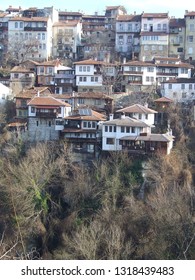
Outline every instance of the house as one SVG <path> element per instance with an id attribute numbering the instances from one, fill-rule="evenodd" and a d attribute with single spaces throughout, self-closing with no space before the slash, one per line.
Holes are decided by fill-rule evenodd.
<path id="1" fill-rule="evenodd" d="M 103 61 L 99 61 L 90 59 L 86 60 L 80 61 L 77 62 L 74 62 L 75 68 L 76 81 L 76 85 L 78 89 L 78 92 L 85 91 L 101 91 L 103 83 L 103 80 L 101 68 L 104 63 Z"/>
<path id="2" fill-rule="evenodd" d="M 161 95 L 164 97 L 170 98 L 176 102 L 186 102 L 193 101 L 195 98 L 195 79 L 194 77 L 192 78 L 178 78 L 169 80 L 161 83 Z"/>
<path id="3" fill-rule="evenodd" d="M 168 112 L 171 107 L 171 105 L 175 102 L 171 99 L 166 97 L 162 97 L 154 100 L 155 108 L 158 113 L 156 114 L 155 115 L 155 123 L 158 127 L 158 125 L 163 125 L 167 127 L 168 125 Z"/>
<path id="4" fill-rule="evenodd" d="M 163 81 L 178 77 L 179 78 L 190 78 L 191 76 L 191 71 L 194 67 L 192 64 L 184 62 L 179 58 L 173 57 L 154 57 L 153 61 L 156 66 L 156 79 L 158 86 Z"/>
<path id="5" fill-rule="evenodd" d="M 160 53 L 162 57 L 168 57 L 168 53 L 169 33 L 169 18 L 168 13 L 143 13 L 141 17 L 141 23 L 140 44 L 140 49 L 139 60 L 151 60 Z"/>
<path id="6" fill-rule="evenodd" d="M 121 115 L 121 117 L 117 119 L 113 119 L 113 116 L 111 116 L 110 120 L 103 123 L 102 128 L 102 151 L 119 151 L 124 150 L 134 154 L 146 154 L 150 155 L 152 153 L 156 152 L 160 152 L 165 154 L 169 154 L 173 146 L 173 142 L 174 138 L 171 134 L 171 131 L 166 134 L 151 134 L 151 126 L 139 120 Z"/>
<path id="7" fill-rule="evenodd" d="M 37 73 L 37 85 L 40 86 L 46 86 L 50 87 L 53 92 L 55 92 L 55 81 L 54 83 L 55 76 L 58 72 L 60 70 L 66 70 L 67 68 L 67 67 L 62 65 L 61 61 L 58 59 L 55 60 L 47 61 L 40 63 L 36 65 Z"/>
<path id="8" fill-rule="evenodd" d="M 22 17 L 18 16 L 10 19 L 8 23 L 8 38 L 10 49 L 15 55 L 16 61 L 20 62 L 27 59 L 32 59 L 38 61 L 48 60 L 52 55 L 51 51 L 52 47 L 52 22 L 51 17 Z"/>
<path id="9" fill-rule="evenodd" d="M 62 21 L 56 22 L 54 23 L 52 28 L 53 32 L 53 57 L 62 59 L 66 58 L 73 59 L 77 59 L 77 47 L 81 45 L 81 41 L 82 25 L 80 21 L 74 21 L 70 20 L 72 21 Z"/>
<path id="10" fill-rule="evenodd" d="M 145 105 L 147 106 L 143 106 L 139 104 L 135 104 L 133 105 L 132 105 L 116 111 L 116 113 L 119 113 L 120 115 L 124 114 L 124 115 L 144 122 L 148 125 L 152 126 L 154 125 L 155 115 L 156 113 L 157 115 L 157 111 L 154 110 L 147 107 L 149 106 Z"/>
<path id="11" fill-rule="evenodd" d="M 88 108 L 78 109 L 73 111 L 71 115 L 64 118 L 64 128 L 61 132 L 62 137 L 68 141 L 73 152 L 82 153 L 91 153 L 95 156 L 99 153 L 101 145 L 101 123 L 106 120 L 106 116 Z"/>
<path id="12" fill-rule="evenodd" d="M 147 133 L 151 131 L 151 130 L 150 126 L 143 122 L 139 120 L 132 118 L 124 116 L 126 115 L 121 115 L 121 117 L 116 119 L 114 119 L 112 113 L 110 116 L 110 120 L 103 122 L 102 127 L 102 150 L 107 151 L 117 151 L 122 150 L 122 146 L 120 142 L 120 139 L 124 136 L 137 136 L 144 132 Z"/>
<path id="13" fill-rule="evenodd" d="M 4 105 L 7 99 L 8 100 L 12 98 L 12 93 L 11 89 L 4 85 L 5 84 L 0 83 L 0 106 Z"/>
<path id="14" fill-rule="evenodd" d="M 41 96 L 47 96 L 51 95 L 52 92 L 51 91 L 48 87 L 34 87 L 27 89 L 23 90 L 14 97 L 16 109 L 16 115 L 15 119 L 27 119 L 28 115 L 28 105 L 27 105 L 30 100 L 36 96 L 40 95 Z"/>
<path id="15" fill-rule="evenodd" d="M 46 141 L 59 140 L 60 136 L 60 132 L 63 128 L 64 118 L 70 114 L 71 110 L 71 105 L 65 102 L 58 100 L 51 96 L 43 96 L 45 97 L 35 96 L 28 104 L 28 131 L 29 141 L 33 142 L 34 141 Z"/>
<path id="16" fill-rule="evenodd" d="M 108 116 L 113 110 L 113 98 L 101 92 L 83 92 L 79 93 L 74 93 L 74 95 L 72 97 L 72 103 L 74 108 L 78 108 L 81 106 L 89 107 L 90 108 L 98 112 L 107 114 Z"/>
<path id="17" fill-rule="evenodd" d="M 55 73 L 54 77 L 55 93 L 58 94 L 72 93 L 75 89 L 76 84 L 75 77 L 75 70 L 70 67 L 64 67 L 64 69 L 58 70 L 57 69 L 57 73 Z"/>
<path id="18" fill-rule="evenodd" d="M 23 66 L 16 66 L 12 68 L 10 72 L 10 88 L 12 89 L 14 97 L 16 95 L 24 89 L 27 88 L 34 86 L 36 78 L 36 74 L 34 70 L 30 70 L 27 68 Z"/>
<path id="19" fill-rule="evenodd" d="M 186 26 L 185 19 L 183 18 L 171 18 L 169 21 L 169 48 L 168 55 L 171 57 L 178 57 L 178 56 L 182 59 L 184 59 L 185 45 L 185 34 Z"/>
<path id="20" fill-rule="evenodd" d="M 195 60 L 195 48 L 194 44 L 195 40 L 194 34 L 195 30 L 195 11 L 190 11 L 186 10 L 184 16 L 186 25 L 185 40 L 185 53 L 184 55 L 186 60 L 188 59 Z"/>
<path id="21" fill-rule="evenodd" d="M 139 46 L 139 34 L 141 30 L 141 15 L 137 15 L 136 14 L 132 15 L 119 15 L 116 20 L 116 32 L 115 49 L 120 55 L 125 57 L 129 59 L 134 58 L 134 56 L 138 56 L 138 55 L 140 51 Z"/>

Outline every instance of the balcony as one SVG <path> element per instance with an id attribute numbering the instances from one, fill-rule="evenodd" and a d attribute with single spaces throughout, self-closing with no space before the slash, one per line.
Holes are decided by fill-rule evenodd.
<path id="1" fill-rule="evenodd" d="M 57 113 L 53 112 L 45 112 L 37 111 L 36 113 L 36 117 L 43 118 L 45 118 L 52 119 L 57 117 Z"/>
<path id="2" fill-rule="evenodd" d="M 24 31 L 38 31 L 43 32 L 47 31 L 47 27 L 24 27 Z"/>

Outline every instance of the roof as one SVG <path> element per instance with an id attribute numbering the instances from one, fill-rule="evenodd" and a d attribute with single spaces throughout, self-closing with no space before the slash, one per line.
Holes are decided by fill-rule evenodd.
<path id="1" fill-rule="evenodd" d="M 89 60 L 86 60 L 74 62 L 75 65 L 97 65 L 104 64 L 104 62 L 103 61 L 99 61 L 91 59 L 87 59 Z"/>
<path id="2" fill-rule="evenodd" d="M 50 106 L 58 106 L 58 107 L 62 106 L 71 107 L 71 105 L 67 103 L 60 100 L 55 99 L 54 97 L 50 96 L 41 97 L 37 96 L 38 97 L 34 97 L 27 105 L 32 106 L 47 106 L 45 107 Z"/>
<path id="3" fill-rule="evenodd" d="M 55 59 L 57 60 L 48 61 L 37 63 L 38 66 L 56 66 L 59 65 L 57 64 L 62 65 L 60 60 L 59 59 Z"/>
<path id="4" fill-rule="evenodd" d="M 41 95 L 45 95 L 47 96 L 51 94 L 51 90 L 47 87 L 32 87 L 34 88 L 27 89 L 22 91 L 15 96 L 15 98 L 21 98 L 28 99 L 26 98 L 30 99 L 37 95 L 39 91 L 40 96 Z"/>
<path id="5" fill-rule="evenodd" d="M 30 73 L 28 72 L 33 73 L 35 72 L 31 70 L 24 67 L 18 66 L 16 66 L 12 68 L 10 72 L 13 73 L 17 73 L 15 72 L 20 73 Z"/>
<path id="6" fill-rule="evenodd" d="M 118 110 L 115 112 L 128 113 L 137 113 L 152 114 L 157 113 L 156 111 L 149 108 L 145 106 L 143 106 L 139 104 L 134 104 L 134 105 Z"/>
<path id="7" fill-rule="evenodd" d="M 106 116 L 93 110 L 89 109 L 87 110 L 91 112 L 91 114 L 84 115 L 82 114 L 78 114 L 80 113 L 66 117 L 65 118 L 65 119 L 74 120 L 89 120 L 104 121 L 106 120 Z"/>
<path id="8" fill-rule="evenodd" d="M 140 23 L 141 19 L 141 15 L 118 15 L 117 20 L 118 21 L 126 21 L 124 22 L 129 21 L 135 22 L 139 21 Z"/>
<path id="9" fill-rule="evenodd" d="M 143 13 L 142 16 L 142 18 L 152 18 L 150 17 L 155 18 L 167 18 L 168 17 L 168 13 Z"/>
<path id="10" fill-rule="evenodd" d="M 123 6 L 118 5 L 120 6 L 106 6 L 106 10 L 115 10 L 121 8 Z"/>
<path id="11" fill-rule="evenodd" d="M 11 21 L 17 21 L 32 22 L 47 22 L 48 20 L 48 18 L 46 17 L 30 17 L 32 18 L 26 17 L 14 17 L 9 20 Z"/>
<path id="12" fill-rule="evenodd" d="M 150 62 L 141 61 L 135 60 L 131 60 L 133 61 L 129 61 L 121 65 L 124 66 L 155 66 L 154 63 Z"/>
<path id="13" fill-rule="evenodd" d="M 121 118 L 120 118 L 107 121 L 102 124 L 105 125 L 112 125 L 121 126 L 138 127 L 150 127 L 149 125 L 144 122 L 141 121 L 133 118 L 127 117 L 126 116 Z"/>
<path id="14" fill-rule="evenodd" d="M 163 83 L 164 83 L 175 84 L 173 83 L 178 84 L 184 83 L 186 84 L 195 83 L 195 77 L 193 78 L 177 78 L 171 79 L 164 81 L 160 82 Z"/>
<path id="15" fill-rule="evenodd" d="M 184 17 L 189 16 L 195 16 L 195 11 L 187 11 L 184 16 Z"/>
<path id="16" fill-rule="evenodd" d="M 59 15 L 69 15 L 78 16 L 82 16 L 82 13 L 78 12 L 71 12 L 63 11 L 59 11 Z"/>
<path id="17" fill-rule="evenodd" d="M 79 93 L 73 97 L 76 98 L 83 98 L 98 99 L 108 99 L 113 100 L 113 98 L 101 92 L 84 92 L 83 93 Z"/>
<path id="18" fill-rule="evenodd" d="M 146 36 L 144 35 L 149 36 L 151 35 L 152 36 L 168 36 L 169 34 L 165 32 L 161 31 L 162 32 L 156 32 L 148 31 L 144 31 L 139 34 L 142 36 Z"/>
<path id="19" fill-rule="evenodd" d="M 53 24 L 53 27 L 61 26 L 65 26 L 63 27 L 68 26 L 73 26 L 71 27 L 78 26 L 76 25 L 80 22 L 78 21 L 72 20 L 68 22 L 64 21 L 56 22 Z"/>
<path id="20" fill-rule="evenodd" d="M 143 135 L 135 136 L 125 136 L 119 139 L 124 140 L 129 140 L 140 141 L 138 140 L 143 141 L 147 141 L 164 142 L 168 142 L 173 141 L 174 138 L 175 137 L 167 134 L 148 134 L 150 135 L 142 136 Z"/>
<path id="21" fill-rule="evenodd" d="M 160 102 L 164 103 L 162 102 L 171 103 L 174 101 L 171 99 L 166 97 L 163 97 L 159 98 L 153 101 L 159 103 L 157 102 L 161 103 Z"/>
<path id="22" fill-rule="evenodd" d="M 177 28 L 181 27 L 185 27 L 185 20 L 182 18 L 171 18 L 169 22 L 169 26 L 170 28 L 179 27 Z"/>

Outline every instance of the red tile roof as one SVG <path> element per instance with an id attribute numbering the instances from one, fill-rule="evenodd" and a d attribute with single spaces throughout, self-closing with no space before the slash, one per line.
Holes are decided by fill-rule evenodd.
<path id="1" fill-rule="evenodd" d="M 139 113 L 152 114 L 157 113 L 156 111 L 149 108 L 145 106 L 143 106 L 139 104 L 136 104 L 132 105 L 128 107 L 118 110 L 115 112 L 128 113 Z"/>
<path id="2" fill-rule="evenodd" d="M 71 107 L 71 105 L 67 103 L 60 100 L 58 100 L 53 97 L 49 96 L 50 97 L 47 96 L 43 97 L 35 97 L 27 104 L 30 106 L 47 106 L 45 107 L 54 106 L 62 106 Z"/>
<path id="3" fill-rule="evenodd" d="M 159 98 L 153 101 L 155 102 L 159 103 L 157 102 L 162 103 L 160 102 L 164 103 L 162 102 L 171 103 L 174 101 L 171 99 L 166 97 L 163 97 Z"/>
<path id="4" fill-rule="evenodd" d="M 89 59 L 87 60 L 86 60 L 74 62 L 75 65 L 98 65 L 103 64 L 106 62 L 100 61 Z"/>
<path id="5" fill-rule="evenodd" d="M 142 18 L 151 18 L 149 17 L 156 18 L 167 18 L 168 17 L 168 13 L 143 13 L 142 16 Z"/>

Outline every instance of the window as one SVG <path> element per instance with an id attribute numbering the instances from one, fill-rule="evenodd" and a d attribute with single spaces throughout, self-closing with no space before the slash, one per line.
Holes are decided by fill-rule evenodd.
<path id="1" fill-rule="evenodd" d="M 128 31 L 132 31 L 132 24 L 128 24 Z"/>
<path id="2" fill-rule="evenodd" d="M 91 77 L 91 82 L 94 82 L 94 77 Z"/>
<path id="3" fill-rule="evenodd" d="M 112 126 L 109 126 L 109 132 L 112 132 Z"/>
<path id="4" fill-rule="evenodd" d="M 20 22 L 20 28 L 23 28 L 23 22 Z"/>
<path id="5" fill-rule="evenodd" d="M 172 89 L 172 84 L 169 84 L 168 87 L 170 89 Z"/>
<path id="6" fill-rule="evenodd" d="M 165 24 L 163 24 L 163 30 L 166 31 L 167 29 L 167 25 Z"/>
<path id="7" fill-rule="evenodd" d="M 95 82 L 98 82 L 98 77 L 95 77 Z"/>
<path id="8" fill-rule="evenodd" d="M 194 31 L 194 24 L 190 24 L 190 31 Z"/>
<path id="9" fill-rule="evenodd" d="M 192 90 L 192 84 L 189 84 L 189 90 Z"/>
<path id="10" fill-rule="evenodd" d="M 82 72 L 82 66 L 79 66 L 79 71 Z"/>
<path id="11" fill-rule="evenodd" d="M 191 43 L 193 42 L 193 36 L 188 36 L 188 42 Z"/>
<path id="12" fill-rule="evenodd" d="M 86 72 L 86 66 L 83 66 L 83 71 Z"/>
<path id="13" fill-rule="evenodd" d="M 125 131 L 125 127 L 122 126 L 121 129 L 121 133 L 124 133 Z"/>
<path id="14" fill-rule="evenodd" d="M 44 73 L 44 67 L 40 67 L 40 73 Z"/>
<path id="15" fill-rule="evenodd" d="M 106 140 L 106 144 L 110 145 L 114 145 L 115 139 L 113 138 L 107 138 Z"/>
<path id="16" fill-rule="evenodd" d="M 50 128 L 51 126 L 51 122 L 50 120 L 48 124 L 49 126 Z"/>
<path id="17" fill-rule="evenodd" d="M 138 117 L 140 119 L 142 119 L 142 114 L 139 114 Z"/>
<path id="18" fill-rule="evenodd" d="M 45 40 L 45 33 L 42 33 L 42 40 Z"/>
<path id="19" fill-rule="evenodd" d="M 154 72 L 154 68 L 152 67 L 147 67 L 147 71 L 150 72 Z"/>
<path id="20" fill-rule="evenodd" d="M 181 89 L 185 89 L 185 84 L 181 84 Z"/>
<path id="21" fill-rule="evenodd" d="M 131 130 L 132 133 L 135 133 L 135 127 L 132 127 Z"/>
<path id="22" fill-rule="evenodd" d="M 19 78 L 19 74 L 18 73 L 14 73 L 14 78 Z"/>
<path id="23" fill-rule="evenodd" d="M 147 31 L 147 24 L 144 24 L 144 31 Z"/>
<path id="24" fill-rule="evenodd" d="M 130 127 L 126 127 L 126 133 L 130 133 Z"/>
<path id="25" fill-rule="evenodd" d="M 87 72 L 90 72 L 90 66 L 87 66 Z"/>
<path id="26" fill-rule="evenodd" d="M 108 132 L 108 126 L 105 126 L 105 132 Z"/>
<path id="27" fill-rule="evenodd" d="M 83 81 L 86 82 L 87 81 L 87 77 L 83 77 Z"/>
<path id="28" fill-rule="evenodd" d="M 158 31 L 161 30 L 161 24 L 157 24 L 157 29 Z"/>
<path id="29" fill-rule="evenodd" d="M 82 82 L 82 77 L 79 77 L 79 81 Z"/>
<path id="30" fill-rule="evenodd" d="M 186 92 L 182 92 L 182 98 L 186 98 L 187 95 Z"/>
<path id="31" fill-rule="evenodd" d="M 177 52 L 183 52 L 183 48 L 179 48 L 178 47 Z"/>
<path id="32" fill-rule="evenodd" d="M 37 120 L 36 123 L 37 127 L 39 124 L 39 122 Z"/>
<path id="33" fill-rule="evenodd" d="M 18 28 L 18 22 L 15 22 L 15 28 Z"/>
<path id="34" fill-rule="evenodd" d="M 86 128 L 87 126 L 87 122 L 83 122 L 83 127 Z"/>
<path id="35" fill-rule="evenodd" d="M 4 101 L 5 97 L 5 94 L 2 94 L 2 98 Z"/>

